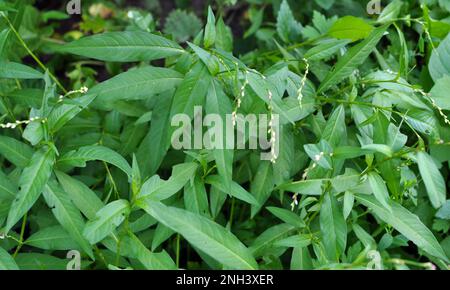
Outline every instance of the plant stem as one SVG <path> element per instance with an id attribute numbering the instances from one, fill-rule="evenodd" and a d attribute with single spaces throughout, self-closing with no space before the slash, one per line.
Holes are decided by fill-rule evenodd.
<path id="1" fill-rule="evenodd" d="M 13 255 L 13 258 L 15 258 L 19 252 L 23 244 L 23 241 L 24 235 L 27 219 L 27 214 L 29 213 L 26 213 L 23 218 L 21 228 L 20 237 L 19 239 L 19 243 Z"/>
<path id="2" fill-rule="evenodd" d="M 67 93 L 67 91 L 62 85 L 59 81 L 50 71 L 39 59 L 31 50 L 25 42 L 7 16 L 3 13 L 2 16 L 4 17 L 10 28 L 13 32 L 21 44 L 27 52 L 43 70 L 48 72 L 49 75 L 61 90 L 65 93 Z"/>

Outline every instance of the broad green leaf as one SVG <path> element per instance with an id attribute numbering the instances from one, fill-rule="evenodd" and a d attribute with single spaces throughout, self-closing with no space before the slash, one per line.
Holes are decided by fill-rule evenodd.
<path id="1" fill-rule="evenodd" d="M 259 205 L 252 205 L 251 212 L 251 216 L 253 217 L 259 212 L 261 208 L 266 202 L 269 199 L 270 195 L 274 189 L 273 169 L 271 164 L 268 160 L 263 162 L 261 162 L 250 186 L 250 191 L 257 201 Z"/>
<path id="2" fill-rule="evenodd" d="M 450 73 L 449 71 L 449 75 L 446 75 L 441 78 L 437 80 L 435 85 L 430 92 L 430 97 L 435 101 L 436 105 L 445 110 L 450 110 L 450 98 L 448 97 L 448 93 L 450 90 Z M 450 60 L 450 55 L 449 58 Z"/>
<path id="3" fill-rule="evenodd" d="M 58 159 L 58 166 L 66 166 L 85 167 L 87 162 L 96 160 L 105 162 L 114 165 L 120 169 L 130 177 L 132 170 L 128 163 L 121 155 L 107 147 L 102 146 L 98 145 L 82 147 L 77 150 L 70 151 L 62 156 Z"/>
<path id="4" fill-rule="evenodd" d="M 373 30 L 375 28 L 367 23 L 367 22 L 360 18 L 352 16 L 345 16 L 336 21 L 330 29 L 329 31 L 329 35 L 335 38 L 340 39 L 349 39 L 353 41 L 357 41 L 358 40 L 367 38 Z"/>
<path id="5" fill-rule="evenodd" d="M 212 185 L 214 187 L 215 187 L 221 191 L 230 195 L 245 202 L 256 206 L 260 206 L 259 203 L 255 198 L 255 197 L 248 192 L 241 186 L 237 183 L 233 181 L 232 180 L 231 185 L 229 191 L 228 189 L 225 185 L 222 178 L 220 176 L 216 175 L 211 175 L 206 178 L 205 182 Z"/>
<path id="6" fill-rule="evenodd" d="M 303 248 L 309 246 L 311 243 L 311 237 L 307 235 L 296 235 L 280 240 L 276 241 L 273 245 L 281 247 L 298 248 Z"/>
<path id="7" fill-rule="evenodd" d="M 303 228 L 305 225 L 304 221 L 300 218 L 300 216 L 289 210 L 281 208 L 273 207 L 267 207 L 268 210 L 274 215 L 286 223 L 294 226 L 298 228 Z"/>
<path id="8" fill-rule="evenodd" d="M 249 251 L 234 235 L 218 224 L 206 218 L 181 209 L 166 206 L 159 202 L 149 200 L 138 205 L 160 222 L 175 231 L 179 233 L 190 243 L 194 246 L 199 248 L 204 252 L 225 266 L 235 269 L 248 270 L 257 269 L 258 265 Z"/>
<path id="9" fill-rule="evenodd" d="M 385 182 L 382 177 L 378 174 L 374 172 L 370 172 L 367 176 L 374 195 L 377 200 L 390 211 L 391 210 L 389 206 L 389 198 L 390 200 L 388 189 Z"/>
<path id="10" fill-rule="evenodd" d="M 323 201 L 321 206 L 320 215 L 320 228 L 322 235 L 322 243 L 324 244 L 326 253 L 328 258 L 332 261 L 338 261 L 340 256 L 344 252 L 346 248 L 347 238 L 347 226 L 344 217 L 335 197 L 330 193 L 326 193 Z"/>
<path id="11" fill-rule="evenodd" d="M 50 181 L 46 186 L 43 193 L 45 199 L 48 205 L 52 210 L 55 217 L 61 225 L 79 246 L 94 260 L 94 256 L 91 247 L 88 242 L 83 236 L 82 232 L 85 225 L 82 215 L 72 202 L 69 197 L 59 186 L 56 181 Z"/>
<path id="12" fill-rule="evenodd" d="M 209 48 L 209 47 L 213 46 L 216 40 L 216 19 L 214 13 L 209 5 L 208 10 L 207 23 L 205 29 L 204 44 L 205 48 Z"/>
<path id="13" fill-rule="evenodd" d="M 123 222 L 130 211 L 130 205 L 128 201 L 124 200 L 117 200 L 108 204 L 99 210 L 96 215 L 95 219 L 88 222 L 85 227 L 83 233 L 84 237 L 92 244 L 95 244 L 99 242 L 114 231 L 114 229 L 120 225 Z"/>
<path id="14" fill-rule="evenodd" d="M 0 136 L 0 154 L 12 163 L 18 167 L 23 168 L 27 167 L 33 154 L 32 148 L 26 144 L 19 141 L 13 138 L 5 136 Z"/>
<path id="15" fill-rule="evenodd" d="M 158 253 L 152 252 L 146 248 L 144 244 L 134 235 L 131 233 L 129 233 L 122 242 L 121 251 L 125 250 L 128 256 L 135 258 L 141 262 L 147 270 L 176 270 L 177 268 L 175 264 L 168 254 L 164 251 Z"/>
<path id="16" fill-rule="evenodd" d="M 8 216 L 5 232 L 8 233 L 12 228 L 31 208 L 38 199 L 45 187 L 50 177 L 55 159 L 55 153 L 53 148 L 47 148 L 37 151 L 31 158 L 29 166 L 24 169 L 20 177 L 19 184 L 19 191 L 11 206 Z"/>
<path id="17" fill-rule="evenodd" d="M 322 186 L 325 180 L 321 179 L 312 179 L 310 180 L 305 180 L 283 184 L 278 187 L 278 189 L 289 191 L 291 192 L 314 196 L 323 194 L 322 193 Z"/>
<path id="18" fill-rule="evenodd" d="M 443 260 L 448 263 L 449 261 L 441 247 L 431 231 L 423 224 L 419 218 L 397 203 L 390 201 L 390 205 L 392 211 L 387 210 L 378 200 L 371 196 L 363 195 L 357 195 L 356 199 L 364 205 L 369 208 L 382 220 L 393 227 L 420 248 L 431 255 Z"/>
<path id="19" fill-rule="evenodd" d="M 264 255 L 265 250 L 269 249 L 269 248 L 273 247 L 276 242 L 287 237 L 292 232 L 295 230 L 295 227 L 289 224 L 278 224 L 267 229 L 260 235 L 254 240 L 249 249 L 252 253 L 254 257 L 260 257 Z"/>
<path id="20" fill-rule="evenodd" d="M 3 172 L 4 171 L 0 170 L 0 200 L 12 200 L 16 195 L 17 189 L 15 186 Z"/>
<path id="21" fill-rule="evenodd" d="M 348 40 L 344 39 L 342 40 L 334 40 L 326 42 L 323 43 L 316 46 L 309 50 L 305 53 L 304 57 L 310 61 L 318 61 L 329 58 L 341 49 L 345 47 L 346 45 L 350 43 L 350 41 Z"/>
<path id="22" fill-rule="evenodd" d="M 71 236 L 67 232 L 63 227 L 58 225 L 59 226 L 51 226 L 38 231 L 29 237 L 25 242 L 26 245 L 46 250 L 73 250 L 79 248 L 79 246 Z"/>
<path id="23" fill-rule="evenodd" d="M 226 149 L 228 140 L 227 138 L 228 134 L 223 129 L 225 124 L 224 123 L 228 115 L 231 114 L 232 110 L 230 101 L 218 82 L 212 81 L 210 85 L 209 92 L 206 99 L 206 107 L 205 105 L 206 114 L 215 114 L 221 117 L 219 120 L 214 120 L 208 132 L 211 132 L 210 139 L 211 145 L 206 147 L 211 147 L 217 166 L 218 172 L 222 179 L 227 192 L 231 190 L 233 163 L 234 151 L 231 149 Z M 221 120 L 220 125 L 215 122 Z M 223 132 L 219 136 L 218 132 Z M 218 131 L 217 128 L 221 128 Z"/>
<path id="24" fill-rule="evenodd" d="M 206 216 L 210 216 L 209 209 L 208 196 L 203 182 L 197 175 L 192 182 L 188 182 L 185 186 L 184 191 L 184 199 L 185 207 L 187 210 L 197 214 Z"/>
<path id="25" fill-rule="evenodd" d="M 0 61 L 0 80 L 1 78 L 12 79 L 42 79 L 44 75 L 40 72 L 34 69 L 22 64 L 13 62 Z"/>
<path id="26" fill-rule="evenodd" d="M 288 43 L 292 40 L 295 40 L 301 32 L 303 28 L 301 24 L 295 20 L 292 11 L 289 6 L 288 1 L 283 0 L 277 18 L 277 32 L 280 37 L 284 42 Z"/>
<path id="27" fill-rule="evenodd" d="M 16 259 L 17 264 L 21 270 L 66 270 L 67 266 L 69 260 L 59 258 L 47 254 L 37 253 L 19 253 L 15 259 Z"/>
<path id="28" fill-rule="evenodd" d="M 95 105 L 105 109 L 111 110 L 114 103 L 120 100 L 132 100 L 147 99 L 160 93 L 174 89 L 182 80 L 183 76 L 179 73 L 173 70 L 166 68 L 161 68 L 148 66 L 129 70 L 95 86 L 89 90 L 89 95 L 96 95 Z"/>
<path id="29" fill-rule="evenodd" d="M 158 175 L 151 178 L 142 185 L 141 191 L 139 195 L 139 199 L 143 199 L 150 198 L 153 200 L 163 200 L 168 198 L 180 191 L 188 181 L 194 178 L 196 172 L 198 167 L 197 163 L 190 162 L 177 165 L 173 167 L 172 174 L 168 180 L 166 181 L 160 179 Z"/>
<path id="30" fill-rule="evenodd" d="M 436 83 L 440 79 L 445 76 L 450 76 L 450 34 L 448 34 L 446 38 L 442 41 L 436 50 L 433 50 L 429 63 L 428 68 L 431 76 Z"/>
<path id="31" fill-rule="evenodd" d="M 0 248 L 0 270 L 19 270 L 19 268 L 18 266 L 11 255 L 1 247 Z"/>
<path id="32" fill-rule="evenodd" d="M 385 25 L 375 29 L 364 41 L 357 45 L 351 48 L 338 62 L 333 69 L 326 77 L 322 82 L 317 92 L 318 94 L 322 93 L 351 75 L 357 67 L 364 63 L 364 62 L 369 56 L 383 36 L 387 29 L 389 25 Z"/>
<path id="33" fill-rule="evenodd" d="M 184 51 L 178 44 L 163 37 L 150 33 L 138 31 L 126 31 L 124 32 L 111 32 L 85 37 L 60 47 L 58 51 L 79 55 L 104 61 L 119 62 L 124 62 L 147 61 L 159 59 L 182 54 Z"/>
<path id="34" fill-rule="evenodd" d="M 217 32 L 216 36 L 215 47 L 224 51 L 231 52 L 233 49 L 233 35 L 231 29 L 225 23 L 222 17 L 220 17 L 216 25 L 216 32 Z"/>
<path id="35" fill-rule="evenodd" d="M 439 209 L 446 201 L 446 196 L 447 192 L 446 187 L 446 183 L 435 162 L 432 157 L 425 152 L 417 152 L 417 161 L 419 168 L 419 170 L 426 188 L 430 200 L 434 208 Z"/>
<path id="36" fill-rule="evenodd" d="M 60 171 L 56 171 L 55 173 L 60 184 L 77 208 L 90 220 L 94 219 L 97 213 L 104 205 L 100 199 L 90 188 L 80 181 Z"/>

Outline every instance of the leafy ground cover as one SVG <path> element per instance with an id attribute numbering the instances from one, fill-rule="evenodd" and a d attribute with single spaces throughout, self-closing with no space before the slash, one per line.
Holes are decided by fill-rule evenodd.
<path id="1" fill-rule="evenodd" d="M 269 0 L 171 1 L 17 1 L 0 1 L 0 269 L 438 269 L 447 269 L 450 262 L 450 201 L 447 194 L 450 154 L 450 6 L 446 0 L 342 1 L 326 0 L 304 1 Z M 202 114 L 218 116 L 223 122 L 231 115 L 232 129 L 251 113 L 269 121 L 268 127 L 260 122 L 254 131 L 269 142 L 265 148 L 204 146 L 229 139 L 229 135 L 213 134 L 207 127 L 200 128 L 200 145 L 194 128 L 198 108 Z M 196 143 L 192 147 L 175 148 L 174 139 L 186 144 Z M 188 122 L 173 122 L 177 116 L 187 116 Z M 253 141 L 246 137 L 244 146 Z"/>

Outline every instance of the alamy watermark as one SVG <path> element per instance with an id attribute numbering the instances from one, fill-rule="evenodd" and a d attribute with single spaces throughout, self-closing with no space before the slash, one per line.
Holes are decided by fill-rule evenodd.
<path id="1" fill-rule="evenodd" d="M 370 15 L 379 15 L 382 13 L 382 9 L 381 0 L 372 0 L 370 1 L 369 1 L 366 7 L 367 13 Z"/>
<path id="2" fill-rule="evenodd" d="M 171 137 L 171 143 L 173 148 L 177 150 L 205 149 L 210 150 L 216 149 L 223 150 L 243 150 L 245 149 L 266 151 L 261 153 L 261 160 L 271 160 L 274 164 L 279 155 L 279 115 L 275 114 L 251 114 L 245 115 L 233 113 L 222 116 L 218 114 L 209 114 L 203 115 L 203 109 L 200 105 L 194 108 L 193 121 L 188 114 L 178 114 L 174 116 L 171 121 L 171 126 L 176 128 Z"/>
<path id="3" fill-rule="evenodd" d="M 73 15 L 77 14 L 77 15 L 81 14 L 81 0 L 69 0 L 66 6 L 66 11 L 69 15 Z"/>

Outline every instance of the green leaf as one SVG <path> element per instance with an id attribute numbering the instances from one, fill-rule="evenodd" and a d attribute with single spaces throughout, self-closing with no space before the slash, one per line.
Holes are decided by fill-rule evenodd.
<path id="1" fill-rule="evenodd" d="M 361 203 L 375 212 L 375 215 L 385 222 L 393 227 L 408 239 L 418 246 L 420 248 L 429 254 L 445 261 L 448 263 L 449 261 L 440 245 L 430 230 L 423 224 L 419 218 L 397 203 L 390 200 L 390 205 L 392 211 L 387 210 L 381 203 L 372 196 L 364 195 L 357 195 L 356 199 Z"/>
<path id="2" fill-rule="evenodd" d="M 252 205 L 251 212 L 251 216 L 253 217 L 259 212 L 261 208 L 266 202 L 269 198 L 271 194 L 274 189 L 273 171 L 271 162 L 267 161 L 262 161 L 259 165 L 256 173 L 250 187 L 250 191 L 257 201 L 259 205 Z"/>
<path id="3" fill-rule="evenodd" d="M 307 195 L 317 196 L 322 194 L 322 186 L 325 180 L 321 179 L 312 179 L 310 180 L 303 180 L 295 182 L 286 183 L 279 186 L 278 185 L 278 189 L 282 190 L 291 191 L 289 192 L 299 193 Z"/>
<path id="4" fill-rule="evenodd" d="M 130 257 L 138 260 L 144 265 L 145 269 L 150 270 L 176 270 L 177 268 L 175 264 L 168 254 L 164 251 L 159 253 L 152 252 L 146 248 L 144 244 L 132 233 L 128 233 L 122 241 L 121 248 L 121 254 L 126 255 Z"/>
<path id="5" fill-rule="evenodd" d="M 5 233 L 8 233 L 17 222 L 30 210 L 41 194 L 50 177 L 55 159 L 55 153 L 53 148 L 48 148 L 37 151 L 31 158 L 29 166 L 24 169 L 20 177 L 19 184 L 19 191 L 11 206 L 8 216 L 7 223 L 5 229 Z"/>
<path id="6" fill-rule="evenodd" d="M 58 226 L 50 226 L 38 231 L 30 236 L 24 243 L 28 246 L 35 247 L 40 249 L 49 250 L 73 250 L 79 248 L 79 246 L 74 240 L 67 232 L 62 226 L 56 225 Z"/>
<path id="7" fill-rule="evenodd" d="M 278 241 L 274 243 L 274 246 L 282 247 L 297 248 L 304 248 L 310 245 L 311 243 L 311 237 L 307 235 L 295 235 Z"/>
<path id="8" fill-rule="evenodd" d="M 110 234 L 124 221 L 126 217 L 130 212 L 130 205 L 128 201 L 124 200 L 117 200 L 110 203 L 105 206 L 98 211 L 95 219 L 88 222 L 85 227 L 83 233 L 84 236 L 92 245 L 98 243 Z"/>
<path id="9" fill-rule="evenodd" d="M 278 13 L 277 20 L 277 32 L 280 37 L 284 42 L 288 43 L 292 40 L 295 40 L 301 32 L 303 28 L 301 24 L 295 20 L 295 19 L 287 1 L 283 0 Z"/>
<path id="10" fill-rule="evenodd" d="M 67 266 L 68 260 L 55 257 L 50 255 L 38 253 L 20 253 L 15 257 L 17 264 L 21 270 L 66 270 Z"/>
<path id="11" fill-rule="evenodd" d="M 347 240 L 347 226 L 341 209 L 340 209 L 335 197 L 330 193 L 326 193 L 323 201 L 321 206 L 320 215 L 320 228 L 322 235 L 322 243 L 324 244 L 325 248 L 328 258 L 332 261 L 338 261 L 340 256 L 345 251 Z"/>
<path id="12" fill-rule="evenodd" d="M 300 217 L 300 216 L 289 210 L 283 209 L 284 208 L 271 207 L 267 207 L 268 210 L 274 215 L 280 219 L 284 222 L 298 228 L 302 228 L 306 226 L 304 222 Z"/>
<path id="13" fill-rule="evenodd" d="M 167 181 L 160 180 L 159 176 L 154 176 L 144 183 L 138 196 L 139 199 L 144 199 L 149 198 L 153 200 L 163 200 L 169 198 L 176 193 L 181 190 L 188 181 L 194 178 L 196 172 L 198 167 L 198 163 L 185 163 L 174 166 L 173 169 L 172 174 Z"/>
<path id="14" fill-rule="evenodd" d="M 337 20 L 329 30 L 329 35 L 335 38 L 340 39 L 349 39 L 353 41 L 357 41 L 358 40 L 367 38 L 373 30 L 375 28 L 367 23 L 367 22 L 360 18 L 352 16 L 346 16 Z"/>
<path id="15" fill-rule="evenodd" d="M 225 193 L 227 193 L 236 198 L 241 200 L 245 202 L 256 206 L 260 206 L 260 205 L 253 195 L 252 195 L 236 182 L 232 181 L 229 189 L 224 185 L 223 180 L 220 176 L 216 175 L 209 175 L 205 180 L 206 183 L 211 185 L 216 188 Z"/>
<path id="16" fill-rule="evenodd" d="M 43 193 L 45 199 L 48 205 L 51 209 L 56 219 L 78 245 L 94 260 L 94 256 L 92 250 L 88 242 L 83 236 L 82 232 L 85 224 L 80 212 L 71 201 L 69 196 L 63 191 L 55 181 L 51 181 L 46 186 Z"/>
<path id="17" fill-rule="evenodd" d="M 19 270 L 19 268 L 15 261 L 14 260 L 7 251 L 5 251 L 1 246 L 0 249 L 0 270 Z"/>
<path id="18" fill-rule="evenodd" d="M 202 181 L 197 175 L 192 182 L 185 185 L 184 192 L 184 199 L 185 207 L 187 210 L 197 214 L 206 216 L 210 216 L 209 211 L 208 195 L 207 194 L 204 183 Z"/>
<path id="19" fill-rule="evenodd" d="M 224 51 L 231 52 L 233 49 L 233 34 L 230 28 L 225 23 L 222 17 L 221 16 L 217 22 L 216 29 L 217 33 L 215 43 L 215 47 L 219 49 Z"/>
<path id="20" fill-rule="evenodd" d="M 147 61 L 160 59 L 181 54 L 185 51 L 177 44 L 163 37 L 149 33 L 140 31 L 126 31 L 124 32 L 111 32 L 85 37 L 60 47 L 58 51 L 79 55 L 104 61 L 117 62 L 124 62 Z"/>
<path id="21" fill-rule="evenodd" d="M 446 183 L 435 162 L 432 157 L 425 152 L 417 152 L 417 161 L 419 168 L 420 173 L 424 182 L 430 200 L 434 208 L 439 209 L 446 201 L 446 196 L 447 192 L 446 187 Z"/>
<path id="22" fill-rule="evenodd" d="M 296 228 L 289 224 L 278 224 L 267 229 L 253 241 L 250 248 L 249 248 L 252 253 L 254 257 L 259 257 L 264 256 L 264 252 L 268 249 L 274 246 L 276 242 L 285 238 Z"/>
<path id="23" fill-rule="evenodd" d="M 380 175 L 374 172 L 372 172 L 368 174 L 368 179 L 374 195 L 377 200 L 390 211 L 391 210 L 389 206 L 389 199 L 390 199 L 388 190 L 385 182 Z"/>
<path id="24" fill-rule="evenodd" d="M 212 10 L 210 6 L 209 5 L 208 10 L 207 23 L 205 29 L 204 44 L 205 48 L 208 48 L 213 46 L 216 40 L 216 19 Z"/>
<path id="25" fill-rule="evenodd" d="M 102 146 L 98 145 L 82 147 L 77 150 L 70 151 L 62 156 L 58 159 L 58 166 L 81 167 L 85 167 L 87 162 L 96 160 L 105 162 L 114 165 L 120 169 L 130 177 L 131 177 L 132 169 L 128 163 L 121 155 L 107 147 Z"/>
<path id="26" fill-rule="evenodd" d="M 4 171 L 0 170 L 0 200 L 12 200 L 16 195 L 17 189 L 15 186 L 3 172 Z"/>
<path id="27" fill-rule="evenodd" d="M 450 76 L 450 34 L 448 34 L 446 38 L 442 41 L 437 49 L 433 51 L 429 63 L 428 68 L 432 78 L 436 83 L 440 79 L 445 76 Z"/>
<path id="28" fill-rule="evenodd" d="M 0 78 L 13 79 L 42 79 L 44 75 L 40 72 L 34 69 L 22 64 L 18 63 L 2 61 L 0 61 Z"/>
<path id="29" fill-rule="evenodd" d="M 168 207 L 159 202 L 149 201 L 137 204 L 142 208 L 160 222 L 175 231 L 181 234 L 188 242 L 227 267 L 235 269 L 246 270 L 258 269 L 258 265 L 249 251 L 234 235 L 218 224 L 206 218 L 184 210 L 172 207 Z"/>
<path id="30" fill-rule="evenodd" d="M 80 181 L 60 171 L 56 171 L 55 173 L 60 184 L 75 205 L 87 218 L 91 220 L 95 218 L 96 214 L 104 205 L 98 196 L 88 187 Z"/>
<path id="31" fill-rule="evenodd" d="M 435 101 L 436 105 L 445 110 L 450 110 L 450 98 L 448 97 L 448 93 L 450 90 L 450 74 L 446 75 L 441 78 L 437 80 L 435 85 L 430 92 L 430 97 Z"/>
<path id="32" fill-rule="evenodd" d="M 344 39 L 342 40 L 332 40 L 318 45 L 309 50 L 305 53 L 304 57 L 310 61 L 317 61 L 330 58 L 333 55 L 348 44 L 351 42 L 348 40 Z"/>
<path id="33" fill-rule="evenodd" d="M 357 45 L 352 47 L 338 62 L 322 82 L 317 92 L 318 94 L 322 93 L 351 75 L 357 67 L 364 63 L 364 62 L 369 56 L 383 36 L 389 26 L 388 24 L 383 26 L 375 29 L 364 41 Z"/>
<path id="34" fill-rule="evenodd" d="M 160 93 L 174 89 L 182 81 L 183 77 L 181 74 L 173 70 L 167 68 L 149 67 L 136 68 L 120 74 L 108 80 L 97 85 L 89 90 L 89 94 L 97 96 L 93 104 L 105 109 L 111 110 L 114 103 L 120 100 L 132 100 L 147 99 Z"/>
<path id="35" fill-rule="evenodd" d="M 223 130 L 225 121 L 227 117 L 232 111 L 230 100 L 228 99 L 219 83 L 212 81 L 210 85 L 209 92 L 207 96 L 205 109 L 207 114 L 215 114 L 221 117 L 213 122 L 208 132 L 211 132 L 210 139 L 211 144 L 207 147 L 205 143 L 206 148 L 212 148 L 214 159 L 215 159 L 219 175 L 222 177 L 226 190 L 225 192 L 229 192 L 231 188 L 233 163 L 234 151 L 231 149 L 227 149 L 227 134 L 226 130 Z M 215 132 L 223 132 L 220 136 Z M 221 121 L 218 125 L 215 121 Z M 220 130 L 216 130 L 216 128 L 220 128 Z"/>
<path id="36" fill-rule="evenodd" d="M 19 141 L 13 138 L 5 136 L 0 136 L 0 154 L 6 158 L 9 161 L 18 167 L 23 168 L 27 167 L 33 154 L 32 148 L 26 144 Z"/>

